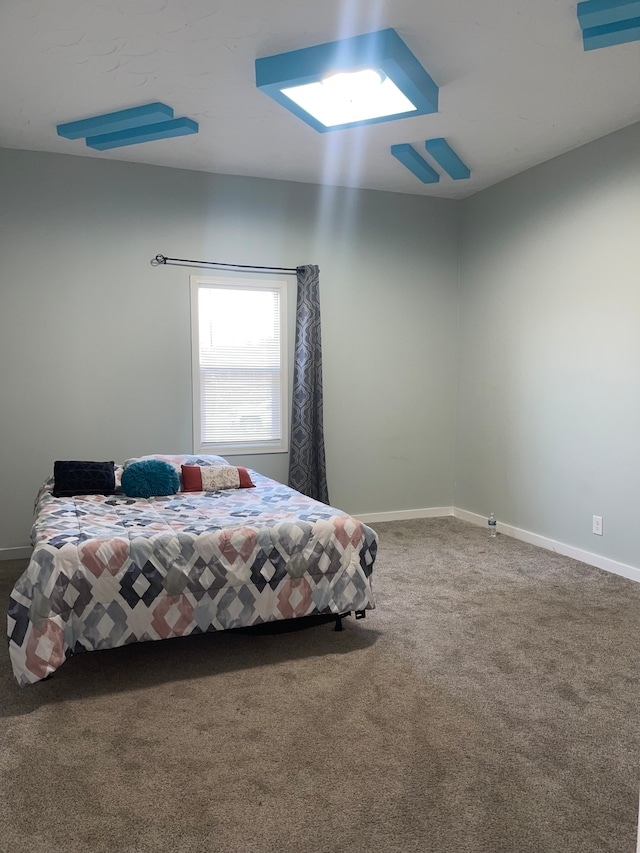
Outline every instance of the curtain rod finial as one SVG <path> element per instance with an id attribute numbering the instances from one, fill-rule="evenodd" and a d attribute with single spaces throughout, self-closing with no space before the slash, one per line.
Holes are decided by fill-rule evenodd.
<path id="1" fill-rule="evenodd" d="M 152 266 L 157 266 L 162 264 L 166 264 L 166 262 L 167 258 L 161 254 L 157 254 L 150 262 Z"/>

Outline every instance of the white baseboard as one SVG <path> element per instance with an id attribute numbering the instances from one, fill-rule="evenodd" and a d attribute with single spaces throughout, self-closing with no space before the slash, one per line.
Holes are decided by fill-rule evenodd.
<path id="1" fill-rule="evenodd" d="M 564 543 L 509 525 L 497 522 L 497 532 L 577 560 L 590 565 L 635 581 L 640 582 L 640 569 Z M 471 512 L 454 507 L 453 513 L 455 517 L 483 527 L 487 526 L 487 518 Z"/>
<path id="2" fill-rule="evenodd" d="M 18 559 L 29 559 L 32 553 L 32 548 L 28 546 L 22 547 L 10 547 L 0 548 L 0 561 L 4 561 Z"/>
<path id="3" fill-rule="evenodd" d="M 436 507 L 434 508 L 403 510 L 388 512 L 372 513 L 355 515 L 354 517 L 366 524 L 381 522 L 422 518 L 430 518 L 452 516 L 454 513 L 454 507 Z"/>
<path id="4" fill-rule="evenodd" d="M 635 581 L 640 583 L 640 569 L 620 562 L 513 526 L 497 522 L 497 532 L 577 560 L 590 565 Z M 355 517 L 367 524 L 379 522 L 451 516 L 486 528 L 488 518 L 457 507 L 436 507 L 430 508 L 363 514 Z"/>

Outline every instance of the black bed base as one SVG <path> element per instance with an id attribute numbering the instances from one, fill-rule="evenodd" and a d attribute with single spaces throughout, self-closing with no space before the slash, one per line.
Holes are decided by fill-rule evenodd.
<path id="1" fill-rule="evenodd" d="M 342 619 L 351 615 L 350 611 L 346 612 L 337 616 L 333 616 L 327 617 L 326 621 L 335 620 L 335 624 L 334 631 L 340 631 L 344 630 L 342 624 Z M 358 610 L 354 612 L 356 619 L 362 619 L 366 618 L 366 610 Z"/>
<path id="2" fill-rule="evenodd" d="M 300 630 L 329 622 L 335 622 L 334 631 L 343 631 L 342 619 L 351 615 L 351 610 L 340 614 L 319 614 L 273 621 L 245 627 L 232 628 L 228 630 L 238 633 L 257 635 L 274 634 Z M 362 619 L 366 617 L 366 610 L 358 610 L 353 612 L 356 619 Z"/>

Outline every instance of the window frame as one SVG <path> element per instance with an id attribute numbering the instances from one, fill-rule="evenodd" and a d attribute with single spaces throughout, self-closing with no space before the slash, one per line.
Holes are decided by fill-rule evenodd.
<path id="1" fill-rule="evenodd" d="M 287 281 L 275 275 L 232 273 L 222 273 L 208 276 L 190 276 L 191 318 L 191 350 L 193 437 L 194 453 L 225 455 L 250 455 L 289 452 L 289 424 L 288 337 Z M 280 440 L 268 441 L 223 443 L 202 441 L 200 340 L 199 294 L 202 287 L 225 289 L 240 289 L 252 291 L 279 291 L 280 339 L 280 408 L 281 436 Z"/>

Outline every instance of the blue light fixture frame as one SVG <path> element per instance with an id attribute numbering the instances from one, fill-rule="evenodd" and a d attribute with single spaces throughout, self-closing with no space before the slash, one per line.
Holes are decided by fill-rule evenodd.
<path id="1" fill-rule="evenodd" d="M 435 113 L 438 109 L 439 88 L 394 29 L 389 28 L 379 31 L 255 60 L 256 87 L 317 131 L 321 133 Z M 282 93 L 282 89 L 318 82 L 330 74 L 360 70 L 367 68 L 381 70 L 415 106 L 415 110 L 327 127 Z"/>

